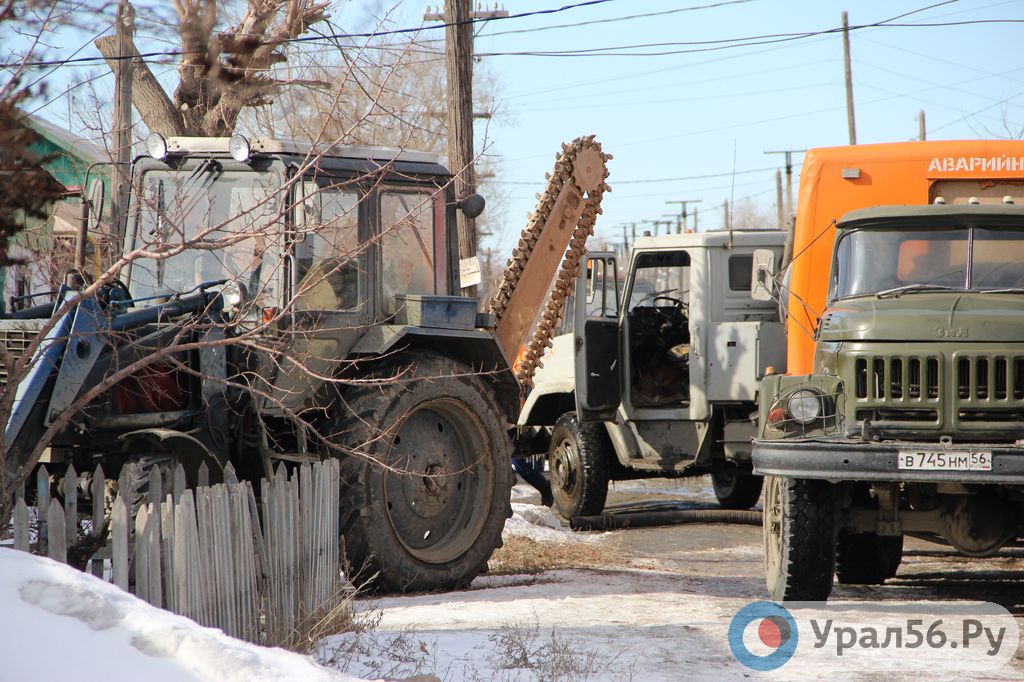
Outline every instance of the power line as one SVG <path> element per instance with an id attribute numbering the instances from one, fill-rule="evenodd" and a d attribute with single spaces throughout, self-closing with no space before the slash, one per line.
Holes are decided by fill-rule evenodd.
<path id="1" fill-rule="evenodd" d="M 604 4 L 616 0 L 586 0 L 555 8 L 510 14 L 504 17 L 471 18 L 462 22 L 435 23 L 430 25 L 369 32 L 306 36 L 291 38 L 273 43 L 277 45 L 297 44 L 336 39 L 373 38 L 395 35 L 401 35 L 441 29 L 464 24 L 472 25 L 478 23 L 492 21 L 513 19 L 554 14 L 578 8 Z M 39 68 L 140 58 L 144 61 L 149 58 L 160 57 L 178 57 L 196 53 L 177 50 L 169 50 L 114 57 L 108 60 L 101 56 L 70 59 L 0 64 L 0 68 Z"/>
<path id="2" fill-rule="evenodd" d="M 710 174 L 675 177 L 632 180 L 613 180 L 614 185 L 635 184 L 644 184 L 653 183 L 685 181 L 707 179 L 723 177 L 729 177 L 733 175 L 747 174 L 771 171 L 775 169 L 775 166 L 770 167 L 744 170 L 740 171 Z M 501 181 L 501 184 L 518 185 L 538 185 L 536 181 L 531 182 L 523 181 Z"/>

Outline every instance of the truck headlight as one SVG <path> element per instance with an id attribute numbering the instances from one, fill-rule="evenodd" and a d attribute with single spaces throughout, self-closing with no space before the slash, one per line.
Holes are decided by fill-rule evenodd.
<path id="1" fill-rule="evenodd" d="M 823 396 L 817 392 L 807 389 L 800 389 L 792 393 L 788 398 L 786 404 L 786 410 L 795 422 L 806 425 L 820 418 L 823 412 Z"/>

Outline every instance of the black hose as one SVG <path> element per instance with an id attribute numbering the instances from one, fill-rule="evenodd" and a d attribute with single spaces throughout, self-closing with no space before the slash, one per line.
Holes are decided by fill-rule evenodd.
<path id="1" fill-rule="evenodd" d="M 762 512 L 758 511 L 715 509 L 690 510 L 674 510 L 643 512 L 607 512 L 601 515 L 573 517 L 570 521 L 570 527 L 574 530 L 605 530 L 696 523 L 725 523 L 751 525 L 762 525 Z"/>

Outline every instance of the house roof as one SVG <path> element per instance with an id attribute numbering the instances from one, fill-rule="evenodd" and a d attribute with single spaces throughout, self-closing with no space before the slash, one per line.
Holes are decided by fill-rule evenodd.
<path id="1" fill-rule="evenodd" d="M 34 115 L 26 115 L 23 120 L 28 127 L 50 142 L 63 150 L 68 154 L 75 157 L 88 164 L 106 161 L 110 159 L 109 153 L 101 147 L 58 126 Z"/>

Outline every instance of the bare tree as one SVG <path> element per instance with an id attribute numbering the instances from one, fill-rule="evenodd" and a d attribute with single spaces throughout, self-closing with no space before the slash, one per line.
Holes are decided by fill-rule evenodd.
<path id="1" fill-rule="evenodd" d="M 0 268 L 20 261 L 9 256 L 9 245 L 30 219 L 45 219 L 48 215 L 47 207 L 64 196 L 64 189 L 42 166 L 51 159 L 42 158 L 30 149 L 41 138 L 25 124 L 22 106 L 33 101 L 41 90 L 38 83 L 27 83 L 27 63 L 40 53 L 40 38 L 45 29 L 59 20 L 57 2 L 4 0 L 0 5 L 0 27 L 10 28 L 25 36 L 29 46 L 22 53 L 10 55 L 16 64 L 8 69 L 0 86 Z"/>

